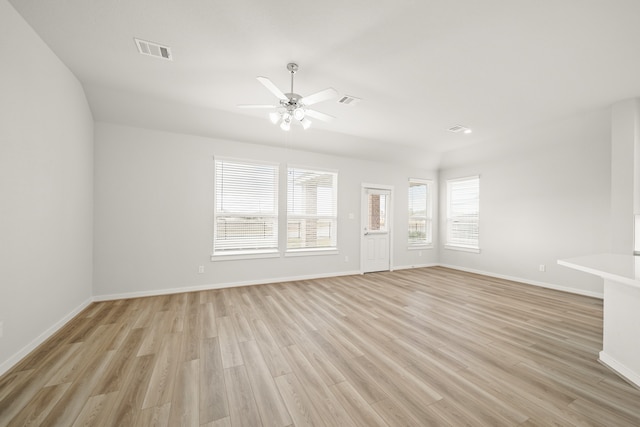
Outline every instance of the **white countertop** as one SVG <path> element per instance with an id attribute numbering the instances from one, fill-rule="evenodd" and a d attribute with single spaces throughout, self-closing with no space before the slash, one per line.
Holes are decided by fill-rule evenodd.
<path id="1" fill-rule="evenodd" d="M 640 287 L 640 256 L 613 254 L 606 253 L 558 260 L 558 264 L 564 266 L 574 269 L 633 286 Z"/>

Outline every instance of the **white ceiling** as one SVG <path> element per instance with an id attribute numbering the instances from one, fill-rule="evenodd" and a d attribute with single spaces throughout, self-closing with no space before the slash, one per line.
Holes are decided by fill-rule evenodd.
<path id="1" fill-rule="evenodd" d="M 551 120 L 605 107 L 619 100 L 640 95 L 640 0 L 447 0 L 327 0 L 321 1 L 239 0 L 9 0 L 83 84 L 96 120 L 272 145 L 293 145 L 307 150 L 382 160 L 406 158 L 432 168 L 442 153 L 489 141 L 499 136 Z M 364 99 L 354 108 L 328 101 L 315 105 L 315 109 L 338 117 L 330 124 L 315 121 L 307 132 L 297 125 L 287 134 L 268 121 L 266 110 L 239 110 L 236 104 L 274 103 L 275 99 L 254 77 L 267 76 L 286 93 L 290 78 L 285 64 L 294 61 L 301 66 L 295 81 L 295 92 L 306 95 L 331 86 L 339 92 Z M 138 54 L 133 37 L 171 46 L 173 63 Z M 456 123 L 473 128 L 471 135 L 453 134 L 445 130 Z"/>

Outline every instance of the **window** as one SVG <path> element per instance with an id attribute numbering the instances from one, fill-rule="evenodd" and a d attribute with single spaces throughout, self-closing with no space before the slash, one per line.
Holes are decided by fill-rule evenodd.
<path id="1" fill-rule="evenodd" d="M 370 233 L 388 233 L 388 207 L 390 195 L 389 191 L 374 189 L 368 195 L 368 226 L 367 231 Z"/>
<path id="2" fill-rule="evenodd" d="M 410 247 L 424 247 L 432 244 L 432 181 L 416 179 L 410 179 L 408 193 L 408 243 Z"/>
<path id="3" fill-rule="evenodd" d="M 236 255 L 277 252 L 278 248 L 278 165 L 251 161 L 225 159 L 215 159 L 215 186 L 214 255 Z"/>
<path id="4" fill-rule="evenodd" d="M 337 245 L 337 173 L 333 172 L 313 170 L 292 167 L 288 169 L 288 177 L 287 186 L 288 190 L 287 207 L 287 250 L 320 249 L 336 249 Z"/>
<path id="5" fill-rule="evenodd" d="M 479 251 L 479 177 L 475 176 L 447 181 L 447 224 L 446 247 L 453 249 L 466 250 L 477 252 Z"/>

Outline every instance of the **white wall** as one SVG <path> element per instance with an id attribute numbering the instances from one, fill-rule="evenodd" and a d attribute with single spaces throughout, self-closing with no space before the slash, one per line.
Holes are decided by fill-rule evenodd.
<path id="1" fill-rule="evenodd" d="M 0 143 L 0 320 L 4 325 L 4 335 L 0 340 L 0 375 L 43 338 L 89 301 L 91 296 L 92 266 L 93 120 L 81 85 L 74 76 L 5 0 L 0 0 Z"/>
<path id="2" fill-rule="evenodd" d="M 435 179 L 435 172 L 299 151 L 102 123 L 95 123 L 95 213 L 94 294 L 98 297 L 132 294 L 146 294 L 174 289 L 179 290 L 243 283 L 262 283 L 290 278 L 343 274 L 359 271 L 360 219 L 360 192 L 362 182 L 394 185 L 394 266 L 426 265 L 436 263 L 436 250 L 411 251 L 406 248 L 408 178 Z M 263 160 L 337 170 L 339 174 L 338 213 L 339 217 L 338 234 L 339 255 L 288 257 L 234 261 L 211 261 L 213 225 L 213 155 Z M 303 130 L 295 129 L 288 135 L 290 147 L 295 147 L 295 133 Z M 287 182 L 281 182 L 280 193 L 283 201 Z M 198 274 L 198 265 L 205 265 L 205 274 Z"/>
<path id="3" fill-rule="evenodd" d="M 445 160 L 448 165 L 440 172 L 441 200 L 441 244 L 445 241 L 446 201 L 446 179 L 480 174 L 480 254 L 461 252 L 441 248 L 439 260 L 443 264 L 570 290 L 590 295 L 602 295 L 602 280 L 555 264 L 558 259 L 610 251 L 610 203 L 611 161 L 610 109 L 602 109 L 545 125 L 500 141 L 486 141 L 483 152 L 468 149 L 463 152 L 449 154 Z M 493 146 L 500 147 L 500 155 L 497 150 L 487 157 L 486 148 Z M 546 265 L 546 272 L 538 271 L 541 264 Z"/>
<path id="4" fill-rule="evenodd" d="M 612 117 L 611 134 L 611 162 L 612 166 L 611 187 L 611 252 L 621 254 L 632 255 L 634 250 L 634 228 L 633 217 L 634 213 L 640 213 L 640 186 L 638 182 L 640 175 L 640 163 L 636 160 L 640 155 L 640 136 L 637 129 L 640 122 L 640 99 L 629 99 L 615 103 L 611 110 Z"/>

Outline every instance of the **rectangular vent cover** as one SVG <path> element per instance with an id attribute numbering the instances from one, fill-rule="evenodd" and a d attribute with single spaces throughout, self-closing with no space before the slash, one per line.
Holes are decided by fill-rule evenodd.
<path id="1" fill-rule="evenodd" d="M 362 99 L 348 95 L 343 95 L 345 96 L 340 97 L 337 102 L 340 104 L 346 105 L 353 106 L 359 103 Z"/>
<path id="2" fill-rule="evenodd" d="M 170 48 L 171 47 L 160 45 L 156 43 L 135 38 L 134 39 L 140 54 L 151 56 L 162 59 L 172 61 L 172 56 Z"/>
<path id="3" fill-rule="evenodd" d="M 447 130 L 454 133 L 466 132 L 465 131 L 469 130 L 470 129 L 466 127 L 461 125 L 454 125 Z"/>

